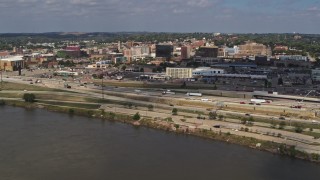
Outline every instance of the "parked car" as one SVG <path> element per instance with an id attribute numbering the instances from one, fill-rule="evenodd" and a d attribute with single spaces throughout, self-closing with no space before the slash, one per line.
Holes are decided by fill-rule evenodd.
<path id="1" fill-rule="evenodd" d="M 285 120 L 285 117 L 279 117 L 280 120 Z"/>

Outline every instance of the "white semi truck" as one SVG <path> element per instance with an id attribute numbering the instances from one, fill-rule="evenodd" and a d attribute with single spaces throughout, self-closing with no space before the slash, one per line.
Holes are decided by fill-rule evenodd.
<path id="1" fill-rule="evenodd" d="M 202 93 L 195 93 L 189 92 L 185 95 L 190 96 L 197 96 L 202 97 Z"/>
<path id="2" fill-rule="evenodd" d="M 161 93 L 163 94 L 173 94 L 174 95 L 176 93 L 171 91 L 171 90 L 166 90 Z"/>
<path id="3" fill-rule="evenodd" d="M 264 99 L 251 99 L 251 103 L 259 104 L 268 102 Z"/>

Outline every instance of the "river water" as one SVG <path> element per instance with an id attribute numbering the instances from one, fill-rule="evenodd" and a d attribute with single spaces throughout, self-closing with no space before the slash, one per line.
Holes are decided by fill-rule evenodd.
<path id="1" fill-rule="evenodd" d="M 135 128 L 129 125 L 63 114 L 50 112 L 38 109 L 30 110 L 5 106 L 0 106 L 0 180 L 123 180 L 127 179 L 134 180 L 162 180 L 166 179 L 183 180 L 195 179 L 200 180 L 208 179 L 267 180 L 279 179 L 283 180 L 304 179 L 320 179 L 320 165 L 284 157 L 254 150 L 244 147 L 193 137 L 144 128 Z"/>

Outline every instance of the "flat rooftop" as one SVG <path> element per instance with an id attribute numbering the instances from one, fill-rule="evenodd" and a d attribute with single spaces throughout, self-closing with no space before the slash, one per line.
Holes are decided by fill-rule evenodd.
<path id="1" fill-rule="evenodd" d="M 24 56 L 10 56 L 0 59 L 0 61 L 12 61 L 10 62 L 15 61 L 20 61 L 24 60 L 23 57 Z"/>

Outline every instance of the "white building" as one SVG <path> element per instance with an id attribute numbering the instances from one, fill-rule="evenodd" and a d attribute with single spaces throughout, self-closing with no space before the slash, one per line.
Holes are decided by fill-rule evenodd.
<path id="1" fill-rule="evenodd" d="M 222 69 L 215 69 L 208 67 L 202 67 L 198 68 L 194 70 L 193 71 L 192 73 L 193 77 L 196 76 L 212 76 L 218 74 L 224 74 L 224 70 Z"/>
<path id="2" fill-rule="evenodd" d="M 286 60 L 301 61 L 308 61 L 308 57 L 300 55 L 282 55 L 278 57 L 280 58 L 278 59 L 282 60 Z"/>
<path id="3" fill-rule="evenodd" d="M 182 78 L 180 79 L 185 78 L 192 78 L 192 73 L 193 69 L 191 68 L 168 68 L 167 66 L 166 71 L 166 75 L 171 77 L 172 78 Z"/>

